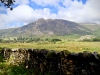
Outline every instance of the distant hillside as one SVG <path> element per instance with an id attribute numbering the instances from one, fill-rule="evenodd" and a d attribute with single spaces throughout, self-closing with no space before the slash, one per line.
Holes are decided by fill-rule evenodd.
<path id="1" fill-rule="evenodd" d="M 29 35 L 38 36 L 42 36 L 47 35 L 49 36 L 54 35 L 68 35 L 75 34 L 84 35 L 91 34 L 90 31 L 91 30 L 89 30 L 83 26 L 78 24 L 78 23 L 73 22 L 65 20 L 59 19 L 47 19 L 47 20 L 40 18 L 42 19 L 38 19 L 37 21 L 30 23 L 27 25 L 22 26 L 22 27 L 10 29 L 0 30 L 0 36 L 31 36 Z"/>
<path id="2" fill-rule="evenodd" d="M 85 24 L 81 23 L 80 25 L 84 27 L 90 31 L 91 31 L 92 34 L 96 36 L 100 36 L 100 24 L 90 23 L 83 23 Z"/>
<path id="3" fill-rule="evenodd" d="M 0 36 L 12 36 L 12 34 L 11 33 L 17 28 L 9 28 L 11 29 L 6 29 L 0 30 Z"/>

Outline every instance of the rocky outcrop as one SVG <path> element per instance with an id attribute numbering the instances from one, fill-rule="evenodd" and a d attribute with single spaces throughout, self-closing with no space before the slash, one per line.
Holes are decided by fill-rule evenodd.
<path id="1" fill-rule="evenodd" d="M 37 75 L 40 75 L 41 72 L 41 75 L 48 75 L 46 74 L 53 75 L 99 75 L 100 73 L 100 55 L 96 53 L 97 52 L 92 53 L 85 51 L 81 53 L 70 53 L 70 52 L 66 50 L 58 52 L 56 52 L 52 50 L 48 50 L 42 49 L 43 50 L 33 49 L 12 49 L 14 50 L 10 49 L 5 49 L 1 50 L 0 54 L 2 54 L 3 55 L 5 60 L 11 65 L 18 65 L 23 63 L 25 68 L 28 70 L 30 70 L 35 71 Z"/>

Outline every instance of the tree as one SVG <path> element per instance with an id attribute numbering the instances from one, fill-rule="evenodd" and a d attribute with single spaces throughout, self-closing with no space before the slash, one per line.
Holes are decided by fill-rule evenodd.
<path id="1" fill-rule="evenodd" d="M 13 10 L 12 4 L 13 6 L 15 1 L 15 0 L 0 0 L 1 3 L 5 5 L 4 6 L 8 7 L 9 8 L 11 9 L 9 10 Z"/>

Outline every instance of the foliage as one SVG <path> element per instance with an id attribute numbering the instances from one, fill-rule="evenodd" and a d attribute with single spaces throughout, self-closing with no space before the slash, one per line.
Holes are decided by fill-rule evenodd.
<path id="1" fill-rule="evenodd" d="M 95 41 L 100 42 L 100 38 L 93 38 L 92 41 Z"/>
<path id="2" fill-rule="evenodd" d="M 31 37 L 26 38 L 28 37 L 23 37 L 19 36 L 19 37 L 11 39 L 8 37 L 6 39 L 4 38 L 0 38 L 0 42 L 3 43 L 13 43 L 11 42 L 16 43 L 27 43 L 40 42 L 46 41 L 56 43 L 57 42 L 62 40 L 60 39 L 55 39 L 51 38 L 53 39 L 45 38 L 47 39 L 39 38 L 31 38 L 33 37 L 29 38 Z"/>
<path id="3" fill-rule="evenodd" d="M 14 66 L 9 67 L 8 75 L 27 75 L 27 72 L 24 66 L 23 65 L 19 65 L 19 66 L 14 65 Z"/>
<path id="4" fill-rule="evenodd" d="M 14 5 L 15 0 L 0 0 L 0 2 L 4 4 L 4 6 L 5 6 L 9 8 L 11 9 L 9 10 L 13 10 L 12 5 Z"/>
<path id="5" fill-rule="evenodd" d="M 100 42 L 100 38 L 96 38 L 86 39 L 86 38 L 81 41 L 86 42 Z"/>
<path id="6" fill-rule="evenodd" d="M 0 39 L 0 42 L 4 41 L 2 40 L 4 39 Z"/>
<path id="7" fill-rule="evenodd" d="M 61 41 L 61 39 L 51 39 L 51 42 L 55 43 L 59 41 Z"/>
<path id="8" fill-rule="evenodd" d="M 0 62 L 3 62 L 3 55 L 2 48 L 0 48 Z"/>

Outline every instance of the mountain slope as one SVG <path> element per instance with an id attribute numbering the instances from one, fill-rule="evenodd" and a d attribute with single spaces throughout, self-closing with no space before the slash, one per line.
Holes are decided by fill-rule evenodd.
<path id="1" fill-rule="evenodd" d="M 100 36 L 100 24 L 90 24 L 92 23 L 88 24 L 87 23 L 83 24 L 79 24 L 81 25 L 90 31 L 91 31 L 92 34 L 96 36 Z"/>
<path id="2" fill-rule="evenodd" d="M 89 30 L 88 30 L 84 27 L 80 25 L 77 23 L 65 20 L 59 19 L 47 19 L 47 20 L 40 18 L 42 19 L 38 19 L 37 21 L 30 23 L 27 25 L 25 25 L 21 27 L 13 29 L 9 30 L 11 29 L 2 30 L 0 31 L 0 35 L 3 36 L 3 35 L 18 36 L 23 36 L 21 35 L 26 36 L 35 35 L 39 36 L 46 35 L 66 35 L 73 34 L 77 34 L 81 35 L 90 34 Z"/>

